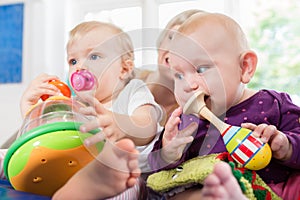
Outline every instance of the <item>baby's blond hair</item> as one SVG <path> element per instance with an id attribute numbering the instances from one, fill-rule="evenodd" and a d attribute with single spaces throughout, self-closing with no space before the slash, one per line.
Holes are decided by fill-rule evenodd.
<path id="1" fill-rule="evenodd" d="M 67 48 L 75 41 L 83 37 L 88 33 L 98 28 L 105 29 L 112 31 L 114 35 L 112 35 L 117 42 L 120 46 L 118 49 L 119 49 L 122 55 L 121 57 L 124 61 L 129 59 L 133 61 L 134 59 L 134 50 L 132 42 L 128 34 L 126 33 L 120 28 L 110 23 L 101 22 L 97 21 L 88 21 L 79 24 L 70 31 L 69 36 L 69 40 L 67 44 Z"/>

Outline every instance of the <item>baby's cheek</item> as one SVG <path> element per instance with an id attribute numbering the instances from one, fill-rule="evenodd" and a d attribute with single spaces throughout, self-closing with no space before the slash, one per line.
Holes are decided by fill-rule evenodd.
<path id="1" fill-rule="evenodd" d="M 175 95 L 176 100 L 179 106 L 183 108 L 187 101 L 187 97 L 186 99 L 183 95 Z"/>

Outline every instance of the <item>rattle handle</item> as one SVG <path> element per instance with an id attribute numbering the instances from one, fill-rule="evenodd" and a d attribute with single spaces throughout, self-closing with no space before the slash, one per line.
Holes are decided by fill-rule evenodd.
<path id="1" fill-rule="evenodd" d="M 205 106 L 200 110 L 199 115 L 200 115 L 212 123 L 220 132 L 221 133 L 225 132 L 225 131 L 231 126 L 227 124 L 222 121 L 217 117 Z"/>

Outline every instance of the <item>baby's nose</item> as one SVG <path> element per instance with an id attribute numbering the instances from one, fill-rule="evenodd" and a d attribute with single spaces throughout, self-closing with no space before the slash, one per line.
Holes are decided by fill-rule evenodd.
<path id="1" fill-rule="evenodd" d="M 192 90 L 196 90 L 200 87 L 199 86 L 196 82 L 192 82 L 190 85 L 190 86 Z"/>
<path id="2" fill-rule="evenodd" d="M 88 69 L 87 65 L 86 65 L 83 63 L 78 63 L 76 67 L 76 70 L 87 70 Z"/>
<path id="3" fill-rule="evenodd" d="M 193 77 L 187 77 L 186 79 L 188 86 L 192 92 L 193 91 L 194 91 L 198 89 L 199 88 L 199 84 L 197 80 Z"/>

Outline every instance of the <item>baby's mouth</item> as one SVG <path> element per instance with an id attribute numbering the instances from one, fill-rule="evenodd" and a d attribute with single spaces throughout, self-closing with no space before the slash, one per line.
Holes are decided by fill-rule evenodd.
<path id="1" fill-rule="evenodd" d="M 184 106 L 183 107 L 183 113 L 188 114 L 194 114 L 199 115 L 202 109 L 208 106 L 205 104 L 209 104 L 209 107 L 211 104 L 209 99 L 209 95 L 208 95 L 202 91 L 197 91 L 186 101 Z"/>
<path id="2" fill-rule="evenodd" d="M 210 96 L 205 94 L 204 99 L 205 104 L 207 108 L 210 108 L 211 104 L 211 101 Z"/>

